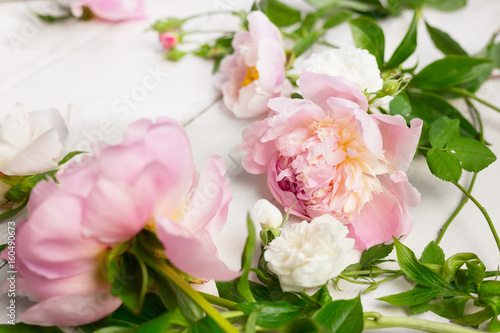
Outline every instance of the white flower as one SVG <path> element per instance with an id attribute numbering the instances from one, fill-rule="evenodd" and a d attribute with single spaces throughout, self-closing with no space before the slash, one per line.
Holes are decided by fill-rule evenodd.
<path id="1" fill-rule="evenodd" d="M 265 251 L 264 256 L 270 270 L 278 276 L 283 291 L 301 291 L 305 288 L 322 286 L 329 280 L 339 275 L 344 270 L 344 262 L 347 255 L 354 247 L 354 239 L 346 238 L 349 229 L 331 215 L 325 215 L 313 219 L 310 223 L 306 221 L 289 225 L 282 229 L 281 235 L 273 240 Z"/>
<path id="2" fill-rule="evenodd" d="M 252 210 L 250 215 L 253 221 L 258 221 L 263 229 L 274 229 L 279 228 L 282 222 L 283 218 L 281 213 L 278 208 L 271 204 L 268 200 L 260 199 L 255 204 Z"/>
<path id="3" fill-rule="evenodd" d="M 17 176 L 32 175 L 49 171 L 57 168 L 59 163 L 71 150 L 78 138 L 81 124 L 79 111 L 69 105 L 65 120 L 57 109 L 50 109 L 46 111 L 38 111 L 26 112 L 22 106 L 17 106 L 13 112 L 6 114 L 0 124 L 0 172 L 6 175 Z"/>
<path id="4" fill-rule="evenodd" d="M 349 46 L 343 46 L 338 49 L 334 49 L 318 53 L 312 54 L 303 64 L 305 71 L 332 76 L 343 76 L 358 86 L 361 91 L 374 92 L 381 90 L 383 86 L 383 81 L 380 76 L 380 72 L 377 63 L 376 58 L 366 50 Z"/>

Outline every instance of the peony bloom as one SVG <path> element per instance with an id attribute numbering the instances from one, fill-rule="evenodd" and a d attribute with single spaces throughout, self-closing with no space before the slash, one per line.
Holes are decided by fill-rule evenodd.
<path id="1" fill-rule="evenodd" d="M 273 240 L 264 252 L 264 258 L 267 262 L 269 270 L 278 276 L 282 290 L 298 292 L 310 287 L 318 287 L 323 285 L 340 274 L 345 267 L 344 262 L 348 253 L 353 249 L 354 239 L 346 238 L 348 231 L 344 225 L 329 214 L 314 218 L 310 223 L 304 221 L 283 227 L 281 235 Z"/>
<path id="2" fill-rule="evenodd" d="M 409 129 L 401 116 L 371 115 L 366 112 L 368 101 L 359 88 L 344 78 L 305 72 L 300 76 L 299 87 L 304 99 L 275 98 L 269 102 L 269 106 L 276 114 L 254 124 L 243 132 L 243 143 L 238 147 L 248 152 L 242 163 L 247 171 L 256 174 L 267 172 L 268 184 L 274 197 L 287 209 L 297 202 L 291 210 L 292 214 L 308 219 L 327 214 L 334 216 L 350 228 L 350 236 L 356 239 L 358 248 L 366 248 L 379 243 L 392 241 L 392 236 L 397 237 L 408 234 L 412 226 L 412 220 L 405 205 L 415 206 L 420 201 L 420 193 L 409 184 L 405 172 L 413 158 L 421 131 L 422 120 L 413 119 Z"/>
<path id="3" fill-rule="evenodd" d="M 33 191 L 29 204 L 30 217 L 21 223 L 17 233 L 19 245 L 16 262 L 20 273 L 19 291 L 38 302 L 21 315 L 20 320 L 27 323 L 45 326 L 56 325 L 69 326 L 86 324 L 98 320 L 115 310 L 121 303 L 120 299 L 109 294 L 109 284 L 102 275 L 101 266 L 105 251 L 132 238 L 144 228 L 155 231 L 164 246 L 166 256 L 177 268 L 195 277 L 222 280 L 231 280 L 238 276 L 238 272 L 230 270 L 219 260 L 212 239 L 224 225 L 231 196 L 228 186 L 228 180 L 223 177 L 225 167 L 220 157 L 210 157 L 202 173 L 198 174 L 194 166 L 189 141 L 181 125 L 170 119 L 162 118 L 155 124 L 148 120 L 140 120 L 129 126 L 120 145 L 96 147 L 95 157 L 87 157 L 78 165 L 67 169 L 58 176 L 59 184 L 48 182 L 38 184 Z"/>
<path id="4" fill-rule="evenodd" d="M 278 208 L 271 204 L 268 200 L 260 199 L 255 204 L 252 210 L 250 215 L 253 221 L 259 222 L 262 229 L 276 229 L 280 227 L 283 221 L 282 215 Z"/>
<path id="5" fill-rule="evenodd" d="M 0 174 L 8 176 L 24 176 L 33 175 L 53 170 L 58 168 L 58 164 L 72 149 L 79 137 L 81 125 L 80 112 L 70 105 L 64 118 L 57 109 L 50 109 L 46 111 L 38 111 L 26 112 L 22 106 L 17 106 L 13 112 L 6 114 L 0 124 Z M 9 186 L 0 181 L 0 197 L 4 198 L 5 193 L 9 190 Z M 0 205 L 7 200 L 0 199 Z"/>
<path id="6" fill-rule="evenodd" d="M 166 31 L 168 32 L 163 32 L 159 34 L 159 40 L 162 46 L 165 50 L 170 50 L 176 46 L 178 42 L 178 35 L 174 33 L 170 32 Z"/>
<path id="7" fill-rule="evenodd" d="M 83 7 L 87 7 L 92 13 L 92 14 L 101 19 L 108 21 L 120 21 L 145 18 L 146 16 L 143 0 L 77 0 L 71 3 L 71 12 L 76 17 L 81 17 L 83 14 Z"/>
<path id="8" fill-rule="evenodd" d="M 319 53 L 312 54 L 308 59 L 304 61 L 303 65 L 304 71 L 320 74 L 325 74 L 331 76 L 340 76 L 344 77 L 357 86 L 360 90 L 369 94 L 377 92 L 383 88 L 383 82 L 376 58 L 366 50 L 349 46 L 343 46 L 338 49 L 333 49 Z M 392 100 L 392 96 L 386 96 L 376 101 L 374 106 L 388 106 L 388 103 Z"/>
<path id="9" fill-rule="evenodd" d="M 269 110 L 267 103 L 271 97 L 288 96 L 292 93 L 292 86 L 285 76 L 285 66 L 286 58 L 282 43 L 282 39 L 279 29 L 271 23 L 267 17 L 261 12 L 256 11 L 248 14 L 249 30 L 236 33 L 232 43 L 234 54 L 227 56 L 221 63 L 220 71 L 225 76 L 222 86 L 223 99 L 226 106 L 239 118 L 247 118 L 256 116 Z"/>

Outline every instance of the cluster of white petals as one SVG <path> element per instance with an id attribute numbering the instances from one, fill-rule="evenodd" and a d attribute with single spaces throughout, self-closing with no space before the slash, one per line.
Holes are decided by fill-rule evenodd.
<path id="1" fill-rule="evenodd" d="M 282 290 L 298 292 L 310 287 L 317 287 L 323 285 L 340 274 L 345 267 L 344 262 L 348 253 L 353 249 L 355 239 L 347 238 L 348 230 L 343 224 L 330 215 L 324 215 L 313 219 L 311 222 L 304 221 L 297 223 L 291 224 L 283 228 L 280 236 L 274 239 L 266 249 L 264 256 L 270 270 L 278 276 Z"/>

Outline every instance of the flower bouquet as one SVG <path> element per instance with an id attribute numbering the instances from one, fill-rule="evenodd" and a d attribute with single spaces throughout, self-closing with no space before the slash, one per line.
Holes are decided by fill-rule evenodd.
<path id="1" fill-rule="evenodd" d="M 9 319 L 2 332 L 60 332 L 73 330 L 98 333 L 133 332 L 361 332 L 365 329 L 398 327 L 430 332 L 474 332 L 478 327 L 494 332 L 500 331 L 500 284 L 496 270 L 489 270 L 475 253 L 458 253 L 446 256 L 439 244 L 447 229 L 469 199 L 482 213 L 500 252 L 500 240 L 488 212 L 471 193 L 477 174 L 497 160 L 484 136 L 478 103 L 500 112 L 499 108 L 475 94 L 500 65 L 500 44 L 494 35 L 479 55 L 469 55 L 449 34 L 425 22 L 426 29 L 444 57 L 422 68 L 405 66 L 417 47 L 417 35 L 425 6 L 449 11 L 464 7 L 465 1 L 328 1 L 308 0 L 312 7 L 305 11 L 275 0 L 256 2 L 250 12 L 231 11 L 226 14 L 240 19 L 241 30 L 227 32 L 193 49 L 188 37 L 204 31 L 188 31 L 185 23 L 211 13 L 155 21 L 149 28 L 156 32 L 169 60 L 178 61 L 189 54 L 214 60 L 217 81 L 230 117 L 251 119 L 237 148 L 243 155 L 241 165 L 250 174 L 265 174 L 269 192 L 280 209 L 265 199 L 248 203 L 248 221 L 241 221 L 241 230 L 249 230 L 238 271 L 227 266 L 218 256 L 216 241 L 227 220 L 231 194 L 224 161 L 218 156 L 209 156 L 201 172 L 195 167 L 191 145 L 183 126 L 171 118 L 141 119 L 127 126 L 120 144 L 94 143 L 90 152 L 72 151 L 80 125 L 79 112 L 70 106 L 65 120 L 57 110 L 27 112 L 19 109 L 7 114 L 0 125 L 0 146 L 4 152 L 0 175 L 1 219 L 8 220 L 9 237 L 0 254 L 11 274 L 3 288 L 5 292 L 28 297 L 34 303 L 24 312 Z M 442 181 L 450 182 L 465 196 L 436 239 L 433 234 L 420 255 L 403 244 L 415 224 L 408 207 L 418 206 L 421 196 L 406 174 L 414 157 L 425 159 L 431 173 Z M 363 295 L 403 277 L 412 283 L 412 289 L 378 298 L 391 306 L 408 307 L 412 316 L 431 311 L 452 323 L 430 321 L 412 317 L 389 317 L 363 308 L 364 295 L 345 300 L 338 292 L 344 282 L 362 286 Z M 406 9 L 415 13 L 403 39 L 390 57 L 385 56 L 385 36 L 376 19 L 399 14 Z M 330 29 L 345 22 L 350 26 L 355 46 L 330 44 L 324 36 Z M 199 291 L 199 286 L 214 279 L 218 294 Z M 91 0 L 77 5 L 105 19 Z M 460 98 L 471 113 L 465 115 L 454 105 Z M 467 186 L 459 184 L 465 170 L 473 174 Z M 25 213 L 16 225 L 11 219 Z M 313 53 L 315 45 L 326 48 Z"/>

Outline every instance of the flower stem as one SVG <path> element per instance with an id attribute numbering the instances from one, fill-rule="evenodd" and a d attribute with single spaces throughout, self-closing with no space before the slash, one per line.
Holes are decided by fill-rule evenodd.
<path id="1" fill-rule="evenodd" d="M 386 317 L 374 312 L 366 312 L 364 315 L 364 329 L 378 329 L 396 327 L 413 329 L 425 332 L 436 333 L 462 333 L 477 332 L 476 330 L 456 325 L 451 324 L 434 322 L 420 319 L 403 317 Z"/>
<path id="2" fill-rule="evenodd" d="M 455 187 L 456 186 L 476 205 L 481 212 L 485 218 L 495 239 L 498 248 L 500 253 L 500 239 L 497 233 L 494 225 L 489 215 L 486 210 L 469 192 L 458 183 L 455 183 Z"/>
<path id="3" fill-rule="evenodd" d="M 463 199 L 459 205 L 455 210 L 441 229 L 440 235 L 436 241 L 437 244 L 439 244 L 443 237 L 447 229 L 451 223 L 455 218 L 468 201 L 470 199 L 466 196 L 464 196 Z M 470 194 L 472 190 L 478 173 L 474 173 L 468 188 L 467 190 Z"/>
<path id="4" fill-rule="evenodd" d="M 157 272 L 165 278 L 184 293 L 221 327 L 226 332 L 238 332 L 238 330 L 228 321 L 204 298 L 197 292 L 173 269 L 164 262 L 155 257 L 153 253 L 144 249 L 141 245 L 137 245 L 133 247 L 133 249 L 147 265 Z"/>
<path id="5" fill-rule="evenodd" d="M 207 301 L 214 305 L 216 305 L 230 310 L 238 308 L 237 307 L 238 303 L 229 300 L 216 296 L 202 292 L 199 292 L 200 295 L 204 297 Z"/>
<path id="6" fill-rule="evenodd" d="M 497 107 L 482 99 L 478 97 L 474 94 L 464 89 L 456 88 L 452 87 L 454 88 L 450 88 L 450 91 L 475 100 L 494 110 L 498 112 L 500 112 L 500 108 Z"/>

